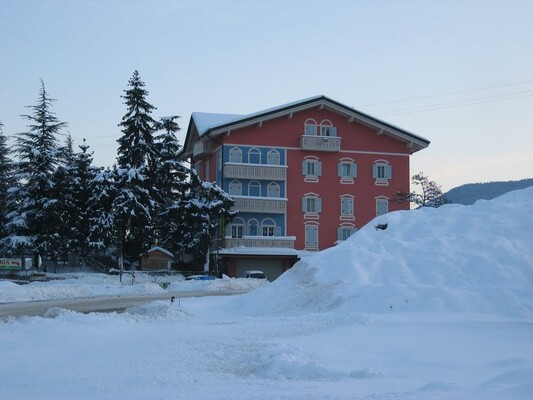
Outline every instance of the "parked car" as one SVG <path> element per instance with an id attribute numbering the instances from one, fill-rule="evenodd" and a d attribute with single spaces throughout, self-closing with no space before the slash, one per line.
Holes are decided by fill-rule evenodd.
<path id="1" fill-rule="evenodd" d="M 184 280 L 189 281 L 194 280 L 199 281 L 214 280 L 216 279 L 215 276 L 209 275 L 191 275 Z"/>
<path id="2" fill-rule="evenodd" d="M 267 278 L 266 274 L 262 271 L 258 270 L 253 270 L 249 271 L 246 271 L 244 277 L 245 275 L 245 278 L 266 279 L 268 279 Z"/>

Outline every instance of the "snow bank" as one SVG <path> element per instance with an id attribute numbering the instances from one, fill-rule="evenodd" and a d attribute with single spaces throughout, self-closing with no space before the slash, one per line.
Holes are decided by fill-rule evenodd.
<path id="1" fill-rule="evenodd" d="M 270 285 L 237 300 L 245 313 L 266 315 L 297 314 L 303 312 L 323 312 L 332 310 L 362 312 L 393 312 L 402 311 L 431 312 L 440 311 L 463 312 L 479 312 L 521 317 L 533 317 L 533 188 L 519 190 L 490 201 L 481 200 L 471 206 L 449 205 L 436 209 L 431 208 L 409 211 L 393 212 L 375 219 L 342 244 L 302 260 Z M 387 230 L 375 230 L 377 223 L 388 224 Z"/>
<path id="2" fill-rule="evenodd" d="M 244 278 L 231 278 L 225 275 L 224 275 L 222 279 L 206 280 L 194 280 L 171 283 L 167 289 L 169 292 L 180 291 L 249 291 L 269 284 L 268 280 Z"/>

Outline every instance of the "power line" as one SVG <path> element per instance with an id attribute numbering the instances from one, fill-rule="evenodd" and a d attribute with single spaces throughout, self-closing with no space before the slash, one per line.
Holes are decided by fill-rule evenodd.
<path id="1" fill-rule="evenodd" d="M 484 90 L 502 87 L 532 83 L 533 83 L 533 80 L 527 80 L 525 81 L 515 82 L 511 83 L 495 85 L 478 88 L 449 92 L 442 93 L 438 94 L 421 96 L 404 99 L 395 100 L 383 102 L 367 104 L 356 106 L 359 107 L 368 107 L 396 103 L 432 98 L 437 97 L 447 96 L 456 94 L 467 93 Z"/>
<path id="2" fill-rule="evenodd" d="M 476 101 L 468 100 L 458 102 L 444 103 L 437 105 L 424 106 L 416 108 L 407 109 L 401 110 L 393 110 L 375 114 L 382 115 L 400 115 L 427 111 L 431 111 L 449 108 L 480 104 L 486 103 L 499 102 L 509 100 L 520 99 L 533 96 L 533 93 L 503 98 L 492 98 L 496 96 L 491 96 L 484 98 L 480 98 L 486 100 L 480 100 Z"/>

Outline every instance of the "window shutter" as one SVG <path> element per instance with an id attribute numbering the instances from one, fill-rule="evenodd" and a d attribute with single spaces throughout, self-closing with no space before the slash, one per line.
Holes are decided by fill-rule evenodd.
<path id="1" fill-rule="evenodd" d="M 338 175 L 339 177 L 343 177 L 343 173 L 342 168 L 343 165 L 340 161 L 338 164 Z"/>
<path id="2" fill-rule="evenodd" d="M 304 160 L 302 162 L 302 175 L 307 175 L 307 162 L 308 161 Z"/>
<path id="3" fill-rule="evenodd" d="M 355 163 L 355 162 L 351 164 L 350 169 L 350 173 L 351 177 L 357 177 L 358 168 L 357 163 Z"/>
<path id="4" fill-rule="evenodd" d="M 317 161 L 316 164 L 316 175 L 318 176 L 322 176 L 322 163 L 321 161 Z"/>
<path id="5" fill-rule="evenodd" d="M 378 177 L 378 166 L 377 164 L 373 164 L 372 175 L 373 179 L 377 179 Z"/>
<path id="6" fill-rule="evenodd" d="M 391 165 L 387 165 L 385 168 L 385 178 L 388 179 L 392 179 L 392 167 Z"/>
<path id="7" fill-rule="evenodd" d="M 322 212 L 322 199 L 318 198 L 316 200 L 316 212 L 318 213 Z"/>
<path id="8" fill-rule="evenodd" d="M 274 228 L 274 236 L 278 237 L 281 236 L 281 227 L 277 226 L 275 227 Z"/>
<path id="9" fill-rule="evenodd" d="M 317 126 L 315 125 L 305 125 L 305 135 L 308 136 L 316 136 L 317 134 Z"/>
<path id="10" fill-rule="evenodd" d="M 308 198 L 304 197 L 302 199 L 302 212 L 307 212 L 307 199 Z"/>
<path id="11" fill-rule="evenodd" d="M 343 231 L 342 227 L 338 227 L 337 230 L 337 240 L 343 240 L 343 236 L 342 231 Z"/>
<path id="12" fill-rule="evenodd" d="M 331 130 L 331 135 L 332 137 L 336 137 L 337 135 L 337 129 L 336 127 L 332 127 Z"/>

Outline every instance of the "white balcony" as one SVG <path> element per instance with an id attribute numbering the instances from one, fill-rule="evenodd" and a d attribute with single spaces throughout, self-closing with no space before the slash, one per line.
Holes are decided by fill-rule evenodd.
<path id="1" fill-rule="evenodd" d="M 270 213 L 283 214 L 286 212 L 287 198 L 250 197 L 252 196 L 240 196 L 232 195 L 232 197 L 235 201 L 233 208 L 233 210 L 237 210 L 243 212 L 251 212 Z"/>
<path id="2" fill-rule="evenodd" d="M 290 236 L 288 237 L 279 237 L 257 236 L 245 236 L 240 238 L 225 238 L 224 243 L 224 248 L 247 247 L 279 248 L 294 248 L 295 237 Z"/>
<path id="3" fill-rule="evenodd" d="M 286 166 L 254 164 L 230 163 L 226 163 L 224 166 L 224 178 L 250 179 L 281 181 L 286 180 L 286 174 L 287 168 Z"/>
<path id="4" fill-rule="evenodd" d="M 194 143 L 193 146 L 193 157 L 195 157 L 203 154 L 210 153 L 213 149 L 213 144 L 210 142 L 197 141 L 199 142 Z"/>
<path id="5" fill-rule="evenodd" d="M 302 135 L 300 141 L 300 146 L 302 150 L 325 151 L 332 152 L 336 152 L 340 151 L 341 137 L 326 136 L 322 136 Z"/>

